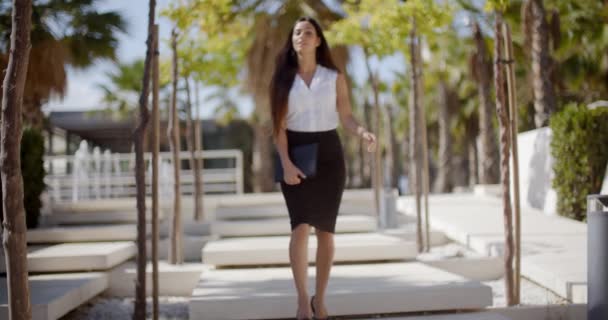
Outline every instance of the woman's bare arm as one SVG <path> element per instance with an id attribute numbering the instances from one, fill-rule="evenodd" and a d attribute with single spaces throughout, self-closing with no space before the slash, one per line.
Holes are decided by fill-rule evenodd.
<path id="1" fill-rule="evenodd" d="M 358 122 L 354 117 L 352 113 L 352 109 L 348 92 L 346 81 L 344 74 L 339 73 L 336 81 L 337 107 L 342 125 L 350 132 L 358 136 L 366 141 L 368 145 L 368 151 L 372 151 L 375 147 L 376 138 L 374 134 L 368 131 L 362 126 Z"/>

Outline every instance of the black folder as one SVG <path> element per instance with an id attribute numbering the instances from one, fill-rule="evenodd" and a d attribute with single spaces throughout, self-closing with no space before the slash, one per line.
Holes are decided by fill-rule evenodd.
<path id="1" fill-rule="evenodd" d="M 288 152 L 291 160 L 297 168 L 301 170 L 307 178 L 311 178 L 316 175 L 317 167 L 318 147 L 318 143 L 314 143 L 312 144 L 307 144 L 290 147 Z M 279 155 L 275 152 L 275 166 L 274 177 L 276 182 L 283 182 L 283 170 Z"/>

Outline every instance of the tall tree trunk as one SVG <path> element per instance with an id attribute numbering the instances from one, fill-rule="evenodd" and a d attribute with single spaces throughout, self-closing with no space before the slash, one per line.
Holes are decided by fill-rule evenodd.
<path id="1" fill-rule="evenodd" d="M 505 271 L 505 295 L 508 307 L 514 305 L 513 253 L 513 238 L 512 215 L 510 193 L 509 159 L 510 153 L 510 124 L 508 111 L 505 98 L 505 89 L 503 61 L 502 32 L 502 16 L 497 12 L 495 24 L 495 34 L 496 38 L 495 45 L 495 68 L 494 74 L 496 94 L 496 108 L 500 126 L 501 160 L 501 177 L 503 196 L 503 211 L 505 243 L 504 261 Z"/>
<path id="2" fill-rule="evenodd" d="M 480 139 L 481 141 L 479 151 L 480 170 L 479 183 L 484 184 L 495 184 L 499 182 L 499 175 L 498 160 L 499 156 L 498 151 L 497 140 L 492 120 L 493 109 L 495 108 L 491 100 L 491 59 L 486 49 L 486 45 L 478 23 L 473 24 L 473 31 L 476 47 L 476 52 L 474 56 L 474 76 L 477 83 L 479 96 L 479 117 Z"/>
<path id="3" fill-rule="evenodd" d="M 173 155 L 174 177 L 174 183 L 173 216 L 170 235 L 171 241 L 169 248 L 169 262 L 172 264 L 179 264 L 183 262 L 182 249 L 182 235 L 181 212 L 181 199 L 180 182 L 181 166 L 179 154 L 181 150 L 180 143 L 180 126 L 177 108 L 178 67 L 177 46 L 177 31 L 173 28 L 172 33 L 171 44 L 173 53 L 172 62 L 172 84 L 171 107 L 168 131 L 170 146 Z"/>
<path id="4" fill-rule="evenodd" d="M 385 104 L 386 105 L 381 105 L 383 117 L 382 118 L 383 123 L 384 123 L 382 132 L 386 138 L 384 160 L 383 158 L 384 169 L 382 175 L 383 181 L 385 177 L 389 178 L 384 187 L 388 187 L 389 192 L 393 189 L 394 180 L 395 163 L 394 163 L 392 138 L 391 117 L 389 114 L 389 106 Z M 388 172 L 388 176 L 386 175 Z"/>
<path id="5" fill-rule="evenodd" d="M 363 164 L 361 168 L 363 186 L 367 188 L 367 187 L 371 187 L 371 183 L 372 172 L 371 170 L 372 154 L 366 152 L 364 142 L 359 138 L 359 148 L 361 159 L 363 159 Z M 372 106 L 366 98 L 363 105 L 364 109 L 364 119 L 366 128 L 369 128 L 371 131 L 373 127 L 372 120 Z"/>
<path id="6" fill-rule="evenodd" d="M 531 5 L 532 31 L 532 63 L 533 83 L 534 103 L 535 115 L 534 120 L 537 128 L 547 126 L 551 114 L 556 111 L 556 97 L 555 92 L 551 78 L 553 63 L 550 56 L 549 47 L 549 30 L 546 18 L 546 12 L 542 0 L 529 0 Z"/>
<path id="7" fill-rule="evenodd" d="M 451 146 L 452 142 L 450 130 L 450 113 L 452 108 L 450 106 L 454 97 L 450 89 L 444 79 L 439 82 L 439 113 L 438 117 L 439 127 L 439 151 L 438 162 L 439 162 L 437 179 L 435 181 L 433 188 L 435 192 L 442 193 L 450 192 L 452 187 L 451 175 L 451 164 L 450 162 L 452 158 L 451 151 Z"/>
<path id="8" fill-rule="evenodd" d="M 401 155 L 399 149 L 399 145 L 397 141 L 397 138 L 395 126 L 395 110 L 392 105 L 388 105 L 386 109 L 387 120 L 388 136 L 390 141 L 391 151 L 392 156 L 390 157 L 392 163 L 391 167 L 392 169 L 391 174 L 391 178 L 392 182 L 390 185 L 391 188 L 397 188 L 398 186 L 399 176 L 401 175 L 402 171 Z"/>
<path id="9" fill-rule="evenodd" d="M 144 136 L 146 132 L 146 127 L 149 120 L 149 113 L 148 108 L 150 75 L 154 49 L 154 36 L 155 14 L 156 0 L 150 0 L 149 5 L 147 48 L 144 67 L 144 73 L 142 81 L 142 91 L 139 100 L 139 115 L 133 137 L 135 152 L 135 171 L 136 185 L 137 215 L 137 244 L 138 250 L 136 258 L 137 270 L 137 279 L 135 289 L 135 303 L 133 317 L 135 320 L 145 318 L 146 310 L 146 265 L 147 261 L 146 244 L 146 215 L 145 194 L 146 190 L 145 179 L 144 146 Z"/>
<path id="10" fill-rule="evenodd" d="M 202 121 L 200 113 L 199 89 L 196 80 L 195 83 L 195 101 L 196 111 L 194 127 L 194 140 L 195 152 L 198 156 L 194 166 L 195 190 L 195 206 L 199 209 L 196 211 L 195 220 L 200 221 L 204 219 L 205 215 L 203 203 L 204 191 L 203 177 L 202 173 L 203 165 L 202 154 L 203 156 L 202 138 L 201 123 Z"/>
<path id="11" fill-rule="evenodd" d="M 374 154 L 373 163 L 373 175 L 372 181 L 374 192 L 375 210 L 377 215 L 380 215 L 380 198 L 383 191 L 384 183 L 382 165 L 382 160 L 381 125 L 382 117 L 379 102 L 379 92 L 377 76 L 373 74 L 369 63 L 369 55 L 367 49 L 364 48 L 365 57 L 364 58 L 366 67 L 372 87 L 374 102 L 374 126 L 372 130 L 376 132 L 376 136 L 378 149 Z"/>
<path id="12" fill-rule="evenodd" d="M 254 192 L 266 192 L 274 190 L 275 184 L 271 175 L 272 163 L 273 165 L 272 156 L 272 143 L 269 126 L 267 125 L 268 121 L 260 122 L 259 120 L 253 124 L 254 134 L 253 159 L 253 165 L 254 177 L 256 182 L 254 185 Z"/>
<path id="13" fill-rule="evenodd" d="M 479 163 L 478 158 L 479 152 L 477 151 L 477 147 L 476 138 L 478 134 L 478 130 L 475 130 L 474 126 L 470 124 L 470 122 L 466 126 L 466 133 L 465 135 L 467 151 L 468 173 L 468 185 L 471 187 L 479 183 L 478 175 L 479 171 L 478 165 Z"/>
<path id="14" fill-rule="evenodd" d="M 429 157 L 428 146 L 427 129 L 426 114 L 423 101 L 424 93 L 423 95 L 424 84 L 423 77 L 421 39 L 416 30 L 417 28 L 415 19 L 413 19 L 413 28 L 416 34 L 416 64 L 417 64 L 415 68 L 417 73 L 415 86 L 417 93 L 417 102 L 419 110 L 419 117 L 421 137 L 422 151 L 422 183 L 424 202 L 424 221 L 425 243 L 425 251 L 430 252 L 430 236 L 429 213 L 428 199 L 430 182 L 429 167 Z"/>
<path id="15" fill-rule="evenodd" d="M 417 59 L 418 57 L 416 48 L 418 39 L 414 27 L 410 33 L 410 64 L 411 88 L 409 98 L 409 106 L 410 112 L 409 116 L 410 122 L 410 168 L 411 184 L 415 199 L 415 207 L 417 220 L 416 224 L 417 238 L 417 246 L 419 254 L 424 248 L 421 207 L 421 184 L 422 180 L 421 173 L 422 155 L 421 148 L 420 125 L 421 127 L 420 118 L 419 103 L 418 101 L 420 92 L 417 90 L 418 76 L 418 72 L 417 68 L 418 64 Z"/>
<path id="16" fill-rule="evenodd" d="M 199 222 L 202 218 L 200 204 L 201 204 L 200 199 L 201 196 L 200 191 L 200 175 L 196 176 L 198 172 L 200 174 L 199 162 L 197 159 L 198 152 L 197 154 L 196 148 L 194 123 L 192 111 L 192 103 L 189 77 L 184 77 L 187 98 L 186 107 L 187 122 L 186 131 L 186 142 L 191 155 L 190 158 L 190 168 L 193 174 L 194 182 L 193 181 L 194 190 L 193 194 L 194 208 L 193 219 Z"/>
<path id="17" fill-rule="evenodd" d="M 8 315 L 9 319 L 31 319 L 31 306 L 28 279 L 26 234 L 27 230 L 25 213 L 23 201 L 23 181 L 21 171 L 20 148 L 22 133 L 22 112 L 23 96 L 31 46 L 30 39 L 32 8 L 32 0 L 13 0 L 9 58 L 2 89 L 2 98 L 0 160 L 0 170 L 3 222 L 3 245 L 5 257 L 9 306 Z"/>
<path id="18" fill-rule="evenodd" d="M 154 53 L 152 67 L 152 88 L 153 92 L 152 97 L 152 137 L 151 141 L 152 145 L 152 233 L 152 290 L 153 302 L 152 319 L 157 320 L 159 315 L 159 303 L 158 299 L 159 293 L 158 264 L 158 254 L 159 226 L 158 214 L 159 212 L 159 187 L 158 183 L 159 169 L 159 152 L 160 144 L 159 129 L 160 125 L 159 112 L 159 48 L 159 28 L 157 23 L 154 27 Z"/>

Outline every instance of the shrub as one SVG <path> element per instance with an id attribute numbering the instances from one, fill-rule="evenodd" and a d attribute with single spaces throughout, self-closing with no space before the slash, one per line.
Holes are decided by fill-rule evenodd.
<path id="1" fill-rule="evenodd" d="M 554 172 L 553 187 L 556 191 L 558 196 L 557 210 L 560 215 L 582 221 L 586 220 L 586 197 L 590 194 L 596 194 L 600 192 L 608 161 L 608 108 L 600 108 L 590 110 L 586 107 L 570 104 L 562 111 L 552 116 L 550 124 L 553 134 L 551 141 L 551 154 L 555 161 L 553 168 Z"/>

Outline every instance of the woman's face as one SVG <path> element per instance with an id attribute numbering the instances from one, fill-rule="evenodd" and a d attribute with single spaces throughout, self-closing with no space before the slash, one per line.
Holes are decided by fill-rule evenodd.
<path id="1" fill-rule="evenodd" d="M 292 36 L 292 41 L 294 50 L 298 53 L 303 54 L 314 53 L 319 45 L 321 41 L 319 36 L 318 36 L 314 27 L 310 22 L 306 21 L 301 21 L 296 24 Z"/>

